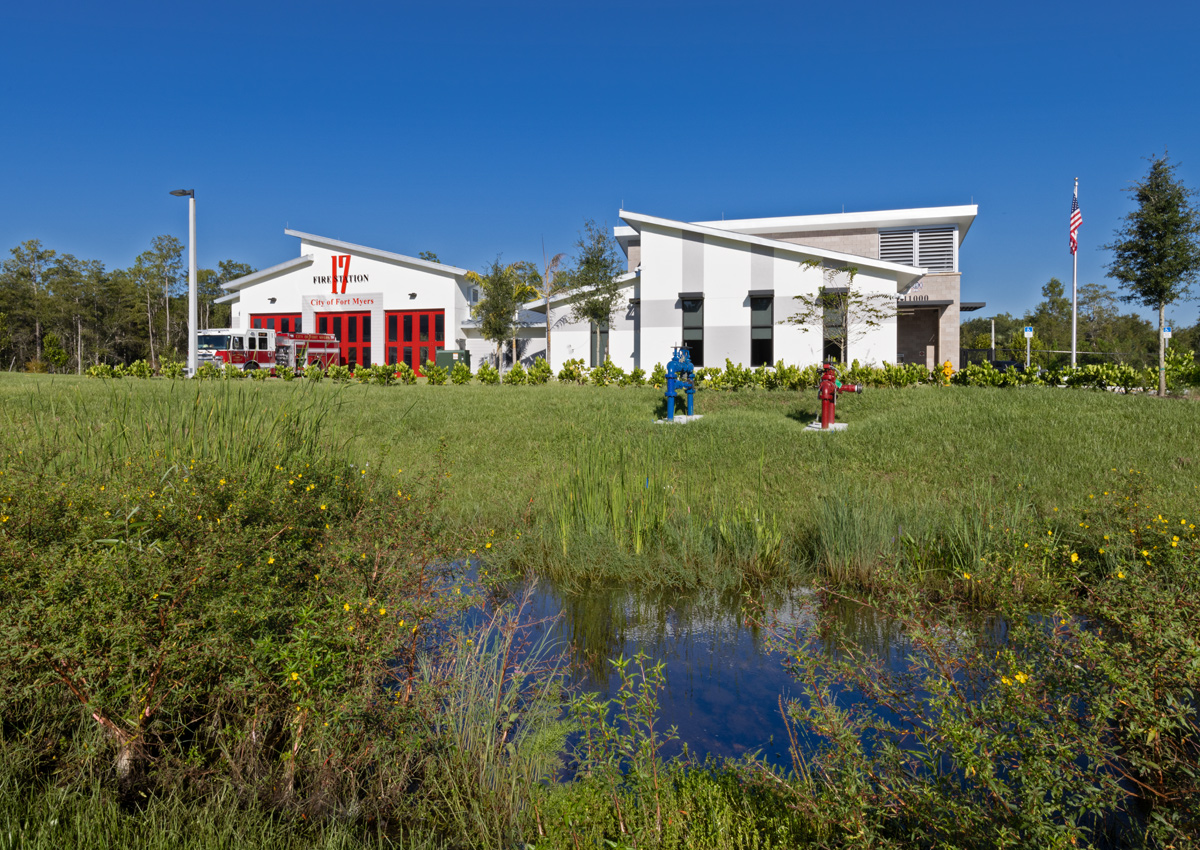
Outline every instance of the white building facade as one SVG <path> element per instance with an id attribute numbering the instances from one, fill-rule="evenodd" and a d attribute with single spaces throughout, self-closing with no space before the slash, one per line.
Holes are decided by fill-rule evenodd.
<path id="1" fill-rule="evenodd" d="M 624 211 L 614 234 L 627 257 L 630 272 L 623 280 L 626 295 L 609 330 L 569 323 L 568 297 L 551 304 L 553 365 L 557 370 L 566 359 L 580 357 L 590 366 L 602 361 L 605 347 L 616 366 L 647 369 L 670 358 L 673 345 L 687 344 L 697 365 L 724 365 L 724 360 L 754 366 L 778 362 L 805 365 L 831 357 L 872 363 L 919 362 L 930 368 L 948 358 L 958 361 L 960 312 L 984 306 L 960 301 L 959 247 L 977 213 L 976 205 L 859 213 L 701 222 L 685 222 Z M 877 298 L 876 304 L 896 304 L 876 327 L 851 327 L 845 353 L 832 346 L 823 326 L 787 323 L 800 309 L 795 297 L 815 295 L 821 287 L 849 287 Z M 526 308 L 544 311 L 544 306 L 530 303 Z"/>
<path id="2" fill-rule="evenodd" d="M 601 364 L 606 354 L 622 369 L 650 368 L 671 358 L 674 345 L 687 345 L 697 366 L 723 366 L 726 359 L 743 365 L 810 364 L 832 358 L 870 363 L 916 362 L 930 368 L 947 359 L 958 362 L 960 313 L 985 306 L 960 302 L 959 248 L 977 213 L 976 205 L 872 212 L 699 222 L 687 222 L 624 211 L 614 236 L 628 259 L 628 272 L 620 279 L 622 298 L 608 328 L 570 321 L 570 294 L 550 300 L 550 364 L 557 372 L 568 359 L 582 359 L 587 367 Z M 471 273 L 460 268 L 292 230 L 284 232 L 299 239 L 301 256 L 226 284 L 234 327 L 331 333 L 338 338 L 343 365 L 408 363 L 416 372 L 442 348 L 469 350 L 473 366 L 495 353 L 495 346 L 482 338 L 470 312 L 480 293 Z M 843 352 L 824 323 L 800 325 L 785 320 L 799 312 L 798 296 L 814 296 L 823 287 L 852 288 L 890 306 L 877 326 L 850 327 Z M 527 366 L 546 353 L 546 303 L 528 302 L 518 314 L 517 355 Z"/>
<path id="3" fill-rule="evenodd" d="M 407 363 L 417 371 L 441 349 L 468 347 L 461 329 L 470 316 L 470 301 L 474 288 L 464 269 L 287 229 L 286 234 L 300 239 L 300 257 L 225 284 L 228 294 L 217 301 L 231 304 L 233 328 L 268 328 L 283 332 L 331 332 L 340 342 L 342 365 Z"/>

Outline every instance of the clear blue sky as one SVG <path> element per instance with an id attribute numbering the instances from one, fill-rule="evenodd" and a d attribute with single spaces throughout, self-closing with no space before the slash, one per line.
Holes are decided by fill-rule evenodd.
<path id="1" fill-rule="evenodd" d="M 1200 7 L 1192 3 L 711 3 L 437 2 L 419 3 L 43 2 L 0 5 L 0 115 L 0 251 L 32 237 L 60 251 L 125 267 L 160 232 L 186 238 L 186 202 L 166 194 L 172 188 L 196 188 L 201 266 L 231 257 L 264 268 L 297 255 L 297 241 L 282 234 L 285 226 L 403 253 L 431 250 L 452 264 L 477 269 L 500 253 L 512 261 L 570 249 L 585 217 L 614 226 L 619 207 L 686 221 L 976 203 L 980 213 L 961 251 L 964 300 L 987 300 L 988 310 L 1019 313 L 1034 304 L 1051 275 L 1070 283 L 1067 225 L 1073 177 L 1081 180 L 1080 283 L 1104 281 L 1105 244 L 1131 204 L 1122 189 L 1147 171 L 1143 157 L 1168 148 L 1186 184 L 1200 189 Z M 1197 320 L 1195 300 L 1172 312 L 1179 327 Z"/>

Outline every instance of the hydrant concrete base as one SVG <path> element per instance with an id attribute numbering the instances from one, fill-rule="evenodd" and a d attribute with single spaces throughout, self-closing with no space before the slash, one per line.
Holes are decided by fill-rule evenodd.
<path id="1" fill-rule="evenodd" d="M 656 424 L 684 424 L 701 419 L 703 416 L 698 414 L 689 416 L 680 414 L 671 419 L 662 419 L 656 420 Z"/>
<path id="2" fill-rule="evenodd" d="M 818 419 L 806 426 L 805 431 L 827 432 L 832 431 L 842 431 L 848 429 L 848 423 L 834 422 L 830 424 L 829 428 L 823 429 L 821 426 L 821 421 Z"/>

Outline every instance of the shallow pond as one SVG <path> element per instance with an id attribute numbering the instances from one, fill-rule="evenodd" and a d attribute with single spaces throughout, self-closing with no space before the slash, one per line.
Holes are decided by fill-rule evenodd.
<path id="1" fill-rule="evenodd" d="M 536 586 L 524 619 L 544 622 L 554 638 L 571 647 L 572 682 L 581 689 L 611 696 L 621 685 L 608 659 L 624 654 L 627 658 L 640 651 L 666 666 L 666 688 L 659 694 L 661 729 L 676 725 L 680 740 L 663 752 L 668 756 L 679 752 L 683 743 L 696 756 L 737 757 L 758 749 L 766 760 L 781 765 L 790 764 L 785 726 L 780 711 L 780 700 L 796 690 L 783 664 L 784 656 L 770 647 L 763 631 L 745 622 L 742 596 L 702 592 L 647 592 L 621 588 L 593 588 L 569 593 L 544 582 Z M 904 663 L 904 643 L 894 626 L 872 609 L 841 603 L 836 611 L 848 633 L 863 648 L 897 668 Z M 815 614 L 814 592 L 802 588 L 765 599 L 767 619 L 791 630 L 811 623 Z"/>

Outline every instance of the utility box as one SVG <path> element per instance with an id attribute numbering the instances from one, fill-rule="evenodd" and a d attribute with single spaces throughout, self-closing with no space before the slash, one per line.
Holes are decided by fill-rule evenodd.
<path id="1" fill-rule="evenodd" d="M 464 362 L 469 369 L 471 366 L 470 351 L 459 349 L 438 349 L 436 354 L 435 365 L 440 368 L 453 369 L 458 362 Z"/>

